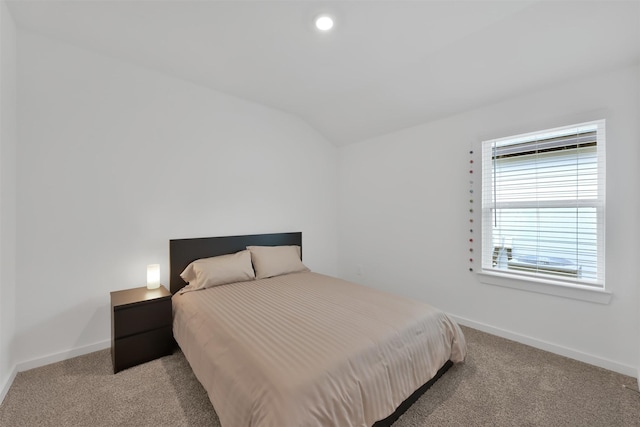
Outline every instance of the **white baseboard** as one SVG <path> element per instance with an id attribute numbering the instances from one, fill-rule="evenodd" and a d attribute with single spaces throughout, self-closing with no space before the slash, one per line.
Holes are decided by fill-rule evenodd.
<path id="1" fill-rule="evenodd" d="M 106 340 L 100 342 L 60 352 L 18 363 L 14 367 L 11 374 L 7 379 L 0 390 L 0 403 L 2 403 L 18 372 L 21 372 L 72 358 L 108 348 L 112 345 L 110 340 Z"/>
<path id="2" fill-rule="evenodd" d="M 2 403 L 17 374 L 17 368 L 14 366 L 11 373 L 2 386 L 0 390 L 0 404 Z"/>
<path id="3" fill-rule="evenodd" d="M 572 349 L 502 329 L 498 328 L 454 315 L 449 316 L 463 326 L 467 326 L 488 333 L 540 349 L 609 370 L 633 377 L 640 376 L 640 373 L 637 367 L 627 365 L 607 359 L 599 357 Z M 637 379 L 640 387 L 640 378 Z"/>
<path id="4" fill-rule="evenodd" d="M 16 366 L 17 372 L 20 372 L 54 363 L 93 352 L 105 349 L 111 346 L 111 340 L 106 340 L 100 342 L 88 345 L 41 357 L 18 363 Z"/>
<path id="5" fill-rule="evenodd" d="M 629 376 L 636 377 L 640 389 L 640 369 L 578 351 L 523 335 L 450 314 L 453 319 L 460 324 L 488 333 L 570 358 Z M 0 390 L 0 403 L 2 403 L 18 372 L 20 372 L 65 360 L 110 347 L 112 341 L 106 340 L 97 343 L 61 352 L 19 363 L 15 367 Z"/>

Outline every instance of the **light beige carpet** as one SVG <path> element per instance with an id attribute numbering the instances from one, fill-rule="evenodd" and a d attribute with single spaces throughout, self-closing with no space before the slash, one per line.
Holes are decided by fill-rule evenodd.
<path id="1" fill-rule="evenodd" d="M 454 366 L 393 425 L 399 427 L 444 426 L 640 426 L 640 393 L 622 388 L 623 384 L 636 387 L 635 379 L 568 359 L 468 328 L 463 328 L 469 347 L 469 354 L 465 363 Z M 54 364 L 19 373 L 0 408 L 0 426 L 219 426 L 219 422 L 204 390 L 195 378 L 181 352 L 114 374 L 108 349 Z"/>

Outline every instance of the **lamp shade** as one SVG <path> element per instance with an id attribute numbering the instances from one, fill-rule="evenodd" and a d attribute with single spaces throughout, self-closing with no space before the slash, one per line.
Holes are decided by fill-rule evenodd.
<path id="1" fill-rule="evenodd" d="M 159 288 L 160 284 L 160 264 L 152 264 L 147 266 L 147 289 L 155 289 Z"/>

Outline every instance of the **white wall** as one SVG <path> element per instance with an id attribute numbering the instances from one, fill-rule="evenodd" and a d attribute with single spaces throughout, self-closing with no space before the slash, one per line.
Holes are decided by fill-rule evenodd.
<path id="1" fill-rule="evenodd" d="M 12 380 L 14 373 L 15 297 L 16 280 L 15 269 L 16 243 L 16 146 L 17 142 L 16 103 L 16 28 L 4 1 L 0 5 L 0 168 L 0 402 L 1 402 Z"/>
<path id="2" fill-rule="evenodd" d="M 147 263 L 161 263 L 161 280 L 168 285 L 168 240 L 176 238 L 291 231 L 303 231 L 305 263 L 313 270 L 336 275 L 337 217 L 337 149 L 298 118 L 120 61 L 21 31 L 18 44 L 18 122 L 20 141 L 18 152 L 18 214 L 17 359 L 24 362 L 36 357 L 51 360 L 64 357 L 70 348 L 82 351 L 105 345 L 110 336 L 109 291 L 145 285 Z"/>
<path id="3" fill-rule="evenodd" d="M 109 344 L 109 291 L 144 285 L 146 264 L 161 262 L 163 282 L 167 283 L 169 238 L 302 230 L 305 242 L 305 261 L 312 269 L 362 282 L 428 301 L 482 328 L 557 349 L 628 374 L 640 366 L 640 349 L 637 282 L 639 246 L 630 236 L 640 236 L 636 222 L 640 203 L 639 174 L 635 163 L 640 157 L 638 120 L 639 68 L 619 70 L 398 132 L 338 150 L 297 118 L 148 70 L 24 32 L 19 33 L 17 192 L 17 286 L 11 262 L 16 203 L 14 179 L 16 130 L 11 130 L 15 85 L 7 84 L 15 70 L 15 29 L 2 3 L 2 103 L 0 151 L 0 231 L 2 235 L 0 283 L 0 388 L 17 361 L 24 367 L 64 357 Z M 604 117 L 608 120 L 607 286 L 615 293 L 609 306 L 480 284 L 467 270 L 468 149 L 474 141 Z M 335 247 L 340 247 L 340 269 L 336 267 Z"/>
<path id="4" fill-rule="evenodd" d="M 570 82 L 535 93 L 339 149 L 339 220 L 340 276 L 427 301 L 463 319 L 467 324 L 635 376 L 638 360 L 638 264 L 640 245 L 634 237 L 638 236 L 640 169 L 637 162 L 640 154 L 638 122 L 638 68 L 634 67 Z M 606 305 L 482 284 L 468 271 L 469 205 L 469 151 L 473 142 L 601 118 L 607 119 L 607 140 L 606 287 L 614 293 L 611 303 Z"/>

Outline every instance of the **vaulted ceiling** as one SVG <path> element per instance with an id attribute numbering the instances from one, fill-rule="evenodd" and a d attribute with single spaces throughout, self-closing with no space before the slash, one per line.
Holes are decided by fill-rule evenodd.
<path id="1" fill-rule="evenodd" d="M 522 1 L 321 1 L 160 1 L 138 0 L 25 1 L 15 0 L 7 2 L 18 27 L 170 74 L 198 84 L 297 115 L 338 146 L 356 142 L 587 75 L 640 62 L 640 1 Z M 325 11 L 336 17 L 333 31 L 323 34 L 313 27 L 313 18 Z"/>

